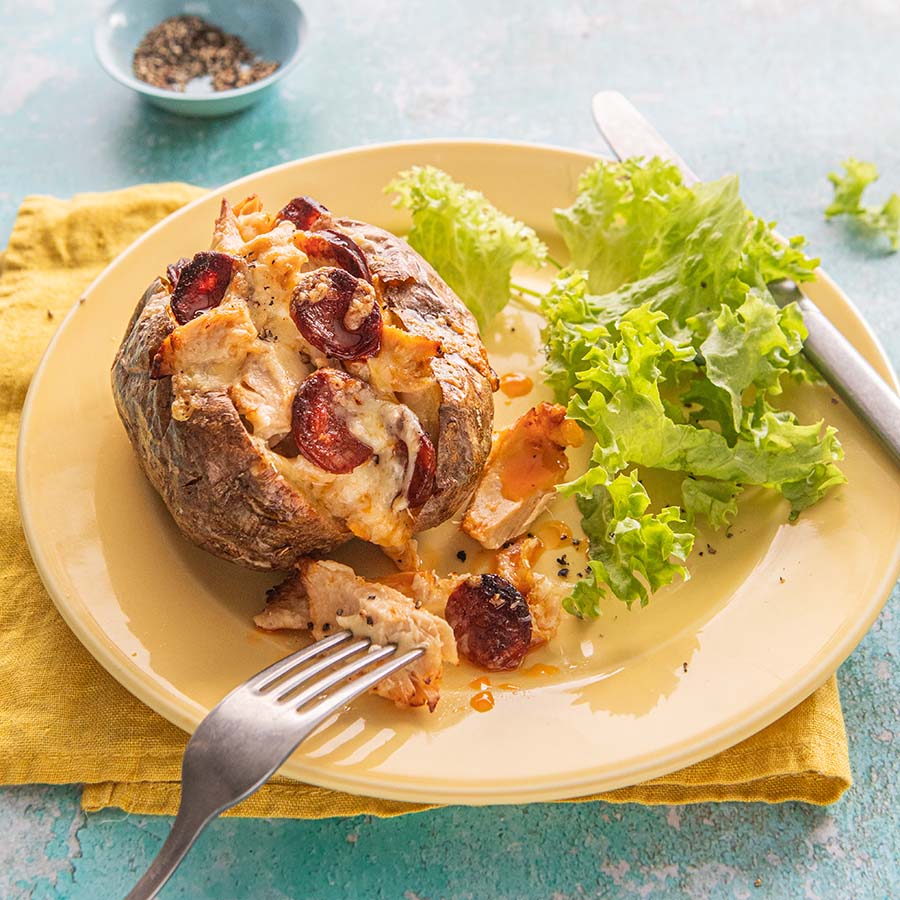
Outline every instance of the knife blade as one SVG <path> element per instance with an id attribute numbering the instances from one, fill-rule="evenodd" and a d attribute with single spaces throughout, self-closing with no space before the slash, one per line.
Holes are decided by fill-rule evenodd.
<path id="1" fill-rule="evenodd" d="M 767 285 L 779 307 L 796 301 L 808 332 L 808 337 L 804 345 L 804 354 L 847 405 L 881 442 L 896 464 L 900 467 L 900 398 L 809 298 L 805 296 L 794 282 L 785 279 Z M 699 179 L 633 105 L 618 91 L 605 91 L 595 94 L 592 103 L 593 115 L 598 128 L 618 159 L 632 156 L 659 157 L 675 164 L 680 170 L 686 184 L 695 184 Z"/>

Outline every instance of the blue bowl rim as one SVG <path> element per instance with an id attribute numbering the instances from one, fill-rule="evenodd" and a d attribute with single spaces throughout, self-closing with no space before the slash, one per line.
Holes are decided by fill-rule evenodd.
<path id="1" fill-rule="evenodd" d="M 142 94 L 177 102 L 192 103 L 208 103 L 213 101 L 244 96 L 261 90 L 283 78 L 298 63 L 308 27 L 306 15 L 297 0 L 285 0 L 295 7 L 298 13 L 297 28 L 298 37 L 296 49 L 288 60 L 280 64 L 278 69 L 269 76 L 242 87 L 208 93 L 189 93 L 158 88 L 131 75 L 124 72 L 112 63 L 107 53 L 105 45 L 101 40 L 101 30 L 115 8 L 121 4 L 123 0 L 114 0 L 100 15 L 95 22 L 93 34 L 93 48 L 95 56 L 106 73 L 114 80 Z"/>

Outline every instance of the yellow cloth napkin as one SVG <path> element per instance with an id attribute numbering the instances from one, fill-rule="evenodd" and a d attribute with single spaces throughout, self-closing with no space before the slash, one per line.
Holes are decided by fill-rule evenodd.
<path id="1" fill-rule="evenodd" d="M 40 582 L 24 542 L 15 500 L 15 450 L 20 412 L 32 372 L 61 318 L 99 271 L 118 253 L 151 225 L 202 192 L 180 183 L 142 186 L 106 194 L 84 194 L 69 201 L 33 196 L 24 201 L 0 267 L 0 642 L 0 784 L 84 782 L 82 805 L 90 811 L 113 805 L 131 812 L 173 814 L 178 804 L 180 762 L 187 736 L 135 699 L 95 662 L 64 624 Z M 851 783 L 847 744 L 835 678 L 773 725 L 728 751 L 669 776 L 587 799 L 658 804 L 733 800 L 775 802 L 799 800 L 823 805 L 836 801 Z M 277 778 L 232 811 L 239 815 L 314 818 L 360 814 L 392 816 L 429 807 L 348 795 Z M 62 441 L 66 427 L 81 427 L 76 423 L 60 423 Z"/>

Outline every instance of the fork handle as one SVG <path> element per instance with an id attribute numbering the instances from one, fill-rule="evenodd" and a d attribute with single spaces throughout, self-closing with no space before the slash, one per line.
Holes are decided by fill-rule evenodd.
<path id="1" fill-rule="evenodd" d="M 200 811 L 195 807 L 189 808 L 183 802 L 179 809 L 170 832 L 149 868 L 124 900 L 152 900 L 159 892 L 178 866 L 203 830 L 217 814 Z"/>

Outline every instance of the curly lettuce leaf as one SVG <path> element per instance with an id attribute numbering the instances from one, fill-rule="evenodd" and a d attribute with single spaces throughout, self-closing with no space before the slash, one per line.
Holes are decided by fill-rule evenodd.
<path id="1" fill-rule="evenodd" d="M 743 249 L 741 266 L 737 276 L 746 284 L 762 288 L 771 281 L 790 279 L 797 283 L 812 281 L 820 259 L 805 256 L 806 239 L 801 236 L 794 236 L 784 241 L 774 234 L 775 223 L 753 218 L 749 235 Z"/>
<path id="2" fill-rule="evenodd" d="M 721 306 L 740 307 L 752 289 L 768 295 L 767 282 L 787 276 L 798 282 L 811 280 L 818 260 L 805 257 L 802 237 L 785 243 L 775 239 L 765 222 L 752 216 L 740 199 L 737 178 L 731 177 L 685 189 L 670 200 L 667 218 L 658 223 L 654 235 L 639 246 L 644 256 L 637 266 L 630 264 L 632 279 L 601 294 L 596 292 L 595 285 L 609 281 L 612 269 L 593 258 L 586 261 L 593 268 L 579 276 L 578 270 L 563 273 L 542 307 L 551 327 L 562 319 L 574 320 L 553 310 L 557 304 L 571 305 L 575 288 L 579 292 L 578 306 L 592 312 L 594 322 L 614 331 L 616 321 L 629 310 L 645 304 L 666 313 L 669 334 L 693 344 L 697 350 L 708 335 Z M 593 189 L 609 180 L 617 186 L 618 178 L 593 178 Z M 599 163 L 589 171 L 604 167 L 616 170 L 627 164 Z M 571 210 L 579 208 L 580 199 L 567 212 L 571 229 Z M 619 220 L 626 212 L 619 210 Z"/>
<path id="3" fill-rule="evenodd" d="M 485 328 L 509 300 L 511 271 L 518 262 L 540 267 L 546 258 L 547 249 L 531 228 L 496 209 L 482 194 L 454 181 L 448 174 L 432 166 L 415 167 L 400 173 L 384 190 L 396 194 L 394 206 L 408 209 L 412 215 L 412 226 L 408 236 L 409 244 L 427 259 L 476 317 L 481 328 Z"/>
<path id="4" fill-rule="evenodd" d="M 850 157 L 841 164 L 845 170 L 843 175 L 836 172 L 829 173 L 828 180 L 833 184 L 834 194 L 831 204 L 826 208 L 825 214 L 829 217 L 840 214 L 849 213 L 854 213 L 861 208 L 862 195 L 867 187 L 879 178 L 878 169 L 873 163 Z"/>
<path id="5" fill-rule="evenodd" d="M 599 320 L 599 311 L 592 303 L 592 299 L 587 290 L 587 277 L 583 271 L 567 271 L 557 276 L 548 292 L 541 301 L 541 308 L 547 322 L 543 335 L 546 345 L 546 362 L 544 368 L 547 382 L 559 403 L 566 403 L 577 383 L 577 373 L 587 367 L 585 360 L 592 347 L 599 343 L 604 343 L 610 336 L 608 329 Z"/>
<path id="6" fill-rule="evenodd" d="M 713 528 L 718 529 L 730 523 L 737 514 L 737 498 L 743 490 L 742 486 L 732 481 L 720 481 L 692 476 L 684 479 L 681 490 L 684 509 L 690 522 L 699 517 L 705 519 Z"/>
<path id="7" fill-rule="evenodd" d="M 797 306 L 792 303 L 781 309 L 766 300 L 754 288 L 736 310 L 723 305 L 700 349 L 709 381 L 726 391 L 731 398 L 732 418 L 735 429 L 739 429 L 742 417 L 744 391 L 753 386 L 771 394 L 781 393 L 781 375 L 787 371 L 792 357 L 800 353 L 807 333 Z"/>
<path id="8" fill-rule="evenodd" d="M 849 215 L 866 230 L 874 234 L 882 234 L 887 238 L 893 251 L 897 251 L 900 246 L 900 196 L 894 192 L 882 206 L 867 206 L 862 203 L 862 196 L 868 186 L 879 178 L 877 167 L 872 163 L 858 160 L 851 157 L 842 164 L 845 171 L 843 175 L 833 171 L 827 176 L 834 189 L 833 199 L 825 211 L 826 217 L 831 218 L 840 215 Z"/>
<path id="9" fill-rule="evenodd" d="M 577 257 L 587 268 L 561 271 L 543 301 L 548 382 L 573 417 L 591 431 L 596 441 L 587 471 L 559 489 L 578 498 L 592 544 L 599 544 L 590 579 L 576 588 L 568 607 L 583 617 L 598 614 L 604 596 L 614 595 L 630 603 L 643 596 L 632 579 L 654 591 L 648 573 L 671 564 L 668 555 L 630 568 L 615 555 L 598 522 L 611 520 L 609 486 L 637 467 L 682 473 L 684 521 L 676 533 L 690 536 L 695 520 L 704 519 L 716 528 L 733 520 L 738 496 L 747 484 L 777 490 L 788 502 L 792 519 L 844 479 L 837 465 L 843 454 L 835 430 L 821 422 L 804 424 L 790 411 L 773 406 L 785 378 L 802 379 L 807 371 L 800 355 L 806 333 L 797 307 L 778 308 L 766 285 L 775 278 L 811 279 L 818 261 L 804 255 L 802 237 L 783 242 L 741 202 L 736 178 L 727 178 L 673 193 L 651 236 L 636 224 L 642 259 L 628 261 L 629 280 L 600 293 L 593 285 L 609 285 L 622 273 L 597 254 Z M 604 185 L 609 189 L 620 233 L 627 231 L 630 208 L 618 178 L 596 169 L 590 182 L 591 197 L 566 212 L 570 230 L 579 224 L 572 210 L 602 207 Z M 589 248 L 591 233 L 585 226 L 578 235 Z M 570 233 L 567 243 L 576 251 L 579 245 Z M 622 175 L 619 164 L 605 164 Z"/>
<path id="10" fill-rule="evenodd" d="M 566 610 L 582 618 L 600 615 L 602 602 L 610 592 L 630 605 L 638 600 L 642 606 L 648 604 L 649 594 L 670 583 L 677 577 L 689 578 L 684 562 L 691 551 L 694 538 L 677 506 L 664 507 L 658 514 L 647 513 L 651 498 L 633 470 L 628 474 L 620 474 L 607 485 L 598 487 L 588 496 L 579 496 L 577 500 L 585 533 L 590 542 L 588 563 L 590 578 L 581 580 L 564 603 Z"/>
<path id="11" fill-rule="evenodd" d="M 700 427 L 715 427 L 731 446 L 737 439 L 739 425 L 735 425 L 731 398 L 728 392 L 714 384 L 708 378 L 696 377 L 689 381 L 687 388 L 682 392 L 681 397 L 687 412 L 687 423 Z"/>
<path id="12" fill-rule="evenodd" d="M 600 162 L 588 168 L 579 178 L 577 199 L 569 208 L 554 210 L 555 221 L 569 251 L 572 267 L 589 272 L 590 290 L 605 293 L 638 276 L 643 257 L 661 224 L 667 219 L 670 206 L 687 192 L 678 169 L 673 164 L 657 159 L 629 159 L 617 164 Z"/>
<path id="13" fill-rule="evenodd" d="M 718 430 L 675 422 L 668 414 L 660 392 L 667 376 L 672 382 L 679 367 L 701 378 L 701 370 L 690 346 L 675 343 L 660 329 L 666 315 L 647 306 L 628 312 L 619 323 L 620 340 L 593 347 L 585 354 L 590 367 L 583 370 L 568 406 L 569 415 L 589 429 L 597 439 L 588 472 L 562 488 L 566 493 L 589 494 L 596 487 L 632 465 L 689 473 L 696 476 L 764 486 L 780 492 L 790 501 L 792 518 L 822 497 L 829 487 L 844 479 L 835 464 L 843 455 L 835 430 L 820 422 L 802 426 L 791 412 L 772 409 L 761 394 L 744 410 L 736 440 L 731 444 Z"/>

